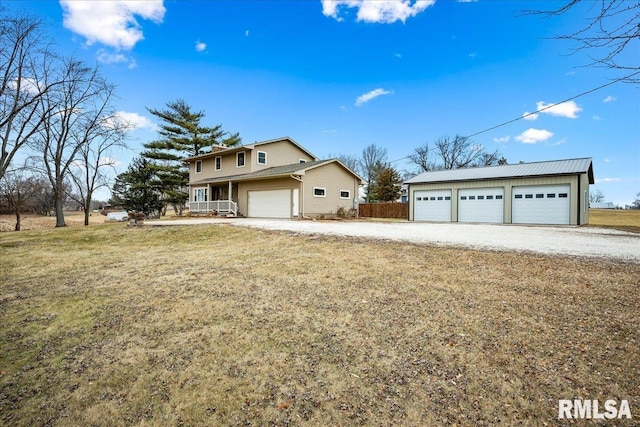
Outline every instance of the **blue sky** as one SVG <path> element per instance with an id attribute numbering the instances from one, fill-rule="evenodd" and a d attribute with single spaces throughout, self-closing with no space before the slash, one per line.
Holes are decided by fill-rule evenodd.
<path id="1" fill-rule="evenodd" d="M 369 143 L 384 147 L 399 171 L 413 168 L 404 158 L 417 147 L 445 135 L 471 135 L 606 84 L 622 75 L 610 70 L 584 66 L 591 62 L 584 51 L 571 55 L 572 43 L 551 38 L 583 27 L 589 12 L 583 7 L 551 19 L 522 14 L 522 10 L 561 6 L 564 1 L 396 1 L 246 0 L 226 1 L 184 0 L 162 1 L 5 1 L 1 3 L 11 10 L 27 10 L 42 17 L 61 51 L 100 66 L 104 76 L 118 87 L 118 110 L 138 125 L 130 135 L 131 150 L 115 153 L 121 172 L 141 149 L 141 144 L 155 139 L 154 119 L 144 107 L 163 108 L 167 102 L 182 98 L 195 109 L 206 112 L 205 125 L 222 124 L 226 131 L 239 132 L 245 144 L 288 135 L 321 158 L 340 153 L 358 156 Z M 640 191 L 640 88 L 636 85 L 617 83 L 537 114 L 472 137 L 490 151 L 498 149 L 510 163 L 585 157 L 593 157 L 596 185 L 609 201 L 620 204 L 630 203 Z M 637 63 L 640 53 L 637 41 L 626 53 Z"/>

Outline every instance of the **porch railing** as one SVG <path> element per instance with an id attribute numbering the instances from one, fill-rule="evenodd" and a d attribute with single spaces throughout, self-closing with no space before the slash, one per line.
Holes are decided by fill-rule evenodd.
<path id="1" fill-rule="evenodd" d="M 217 201 L 195 202 L 189 202 L 189 208 L 190 212 L 199 213 L 216 212 L 219 214 L 230 214 L 237 215 L 238 210 L 236 202 L 229 200 L 215 200 Z"/>

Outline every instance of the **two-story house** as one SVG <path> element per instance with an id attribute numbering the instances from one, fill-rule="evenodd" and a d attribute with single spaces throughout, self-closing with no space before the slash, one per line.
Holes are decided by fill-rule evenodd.
<path id="1" fill-rule="evenodd" d="M 340 207 L 348 211 L 355 206 L 363 180 L 357 174 L 336 159 L 320 160 L 289 137 L 285 137 L 238 147 L 214 147 L 212 152 L 184 159 L 189 165 L 189 177 L 190 195 L 189 208 L 191 212 L 213 212 L 250 217 L 279 218 L 301 218 L 335 214 Z"/>

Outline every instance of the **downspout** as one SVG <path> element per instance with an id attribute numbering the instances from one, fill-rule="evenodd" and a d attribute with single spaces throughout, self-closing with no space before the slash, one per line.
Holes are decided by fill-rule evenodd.
<path id="1" fill-rule="evenodd" d="M 313 218 L 306 217 L 304 214 L 304 181 L 296 176 L 292 175 L 290 175 L 291 178 L 299 182 L 301 187 L 299 197 L 301 198 L 300 203 L 300 213 L 299 218 L 303 219 L 307 219 L 311 220 Z"/>

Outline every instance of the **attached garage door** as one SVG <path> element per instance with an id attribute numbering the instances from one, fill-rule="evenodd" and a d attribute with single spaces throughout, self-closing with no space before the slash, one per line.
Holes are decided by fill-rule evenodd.
<path id="1" fill-rule="evenodd" d="M 512 223 L 529 224 L 569 224 L 570 208 L 570 185 L 551 185 L 549 186 L 527 186 L 513 187 L 512 218 Z"/>
<path id="2" fill-rule="evenodd" d="M 480 189 L 463 189 L 459 190 L 458 199 L 458 222 L 504 223 L 504 188 L 482 188 Z"/>
<path id="3" fill-rule="evenodd" d="M 291 218 L 291 190 L 286 189 L 280 190 L 256 190 L 248 192 L 248 217 L 277 218 Z"/>
<path id="4" fill-rule="evenodd" d="M 451 221 L 451 190 L 422 190 L 414 192 L 414 220 L 419 221 Z"/>

